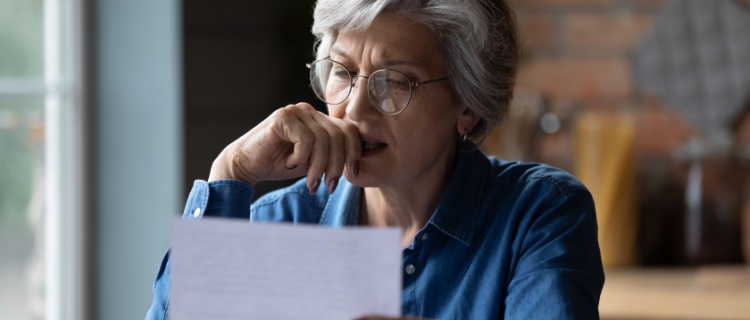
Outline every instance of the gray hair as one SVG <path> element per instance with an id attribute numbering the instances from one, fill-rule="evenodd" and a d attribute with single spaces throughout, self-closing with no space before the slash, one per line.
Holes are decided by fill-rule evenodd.
<path id="1" fill-rule="evenodd" d="M 316 55 L 318 59 L 327 57 L 340 30 L 364 31 L 380 13 L 398 14 L 429 27 L 435 35 L 442 52 L 450 77 L 451 87 L 460 104 L 467 107 L 480 119 L 468 136 L 475 141 L 483 139 L 506 118 L 512 97 L 520 56 L 520 40 L 514 12 L 505 0 L 318 0 L 314 12 L 313 34 L 317 37 Z"/>

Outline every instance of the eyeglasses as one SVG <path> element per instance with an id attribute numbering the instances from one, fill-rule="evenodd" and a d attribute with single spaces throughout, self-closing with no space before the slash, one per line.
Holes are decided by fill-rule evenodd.
<path id="1" fill-rule="evenodd" d="M 358 78 L 367 78 L 367 90 L 370 102 L 379 111 L 388 115 L 395 115 L 405 110 L 411 98 L 412 88 L 425 84 L 441 81 L 449 79 L 448 77 L 420 82 L 412 82 L 406 74 L 398 71 L 386 69 L 377 70 L 368 76 L 355 75 L 345 68 L 341 63 L 325 58 L 306 64 L 310 71 L 311 87 L 318 98 L 327 104 L 334 105 L 343 103 L 349 96 Z"/>

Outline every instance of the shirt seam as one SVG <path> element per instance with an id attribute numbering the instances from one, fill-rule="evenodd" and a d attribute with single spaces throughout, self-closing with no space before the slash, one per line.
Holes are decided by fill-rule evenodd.
<path id="1" fill-rule="evenodd" d="M 579 193 L 585 195 L 589 193 L 585 187 L 578 188 L 574 186 L 568 189 L 566 193 L 558 189 L 558 197 L 550 197 L 541 203 L 539 212 L 544 212 L 550 207 L 553 202 L 560 200 L 566 200 Z"/>
<path id="2" fill-rule="evenodd" d="M 557 197 L 551 197 L 542 203 L 538 212 L 545 212 L 552 202 L 558 200 L 563 199 L 567 199 L 578 193 L 581 193 L 585 195 L 589 192 L 585 188 L 575 188 L 575 185 L 570 191 L 566 193 L 562 193 Z M 548 270 L 565 270 L 563 269 L 575 270 L 583 272 L 590 273 L 590 272 L 582 270 L 564 267 L 559 268 L 547 268 L 536 270 L 530 271 L 526 273 L 520 275 L 519 278 L 525 277 L 525 276 L 539 271 Z M 522 243 L 528 234 L 527 231 L 523 236 Z M 538 177 L 539 179 L 543 179 L 542 177 Z M 536 220 L 537 216 L 533 219 Z M 562 192 L 558 190 L 558 193 Z M 533 226 L 534 222 L 531 223 Z M 597 274 L 591 273 L 593 275 Z M 515 277 L 512 279 L 516 279 Z"/>
<path id="3" fill-rule="evenodd" d="M 248 184 L 242 181 L 236 180 L 217 180 L 213 181 L 207 182 L 207 185 L 210 187 L 218 185 L 230 185 L 242 188 L 248 191 L 254 192 L 253 187 L 252 187 Z"/>
<path id="4" fill-rule="evenodd" d="M 573 268 L 566 267 L 562 267 L 556 268 L 548 267 L 527 272 L 519 276 L 513 278 L 511 281 L 519 281 L 536 273 L 546 271 L 571 271 L 583 273 L 595 277 L 596 279 L 604 281 L 605 277 L 600 275 L 596 273 L 585 270 Z"/>
<path id="5" fill-rule="evenodd" d="M 297 196 L 306 201 L 312 207 L 319 210 L 323 210 L 327 201 L 323 200 L 318 200 L 310 196 L 306 191 L 302 190 L 294 189 L 289 190 L 284 190 L 284 192 L 279 192 L 272 194 L 270 194 L 253 204 L 252 203 L 252 207 L 259 208 L 274 205 L 288 196 Z"/>

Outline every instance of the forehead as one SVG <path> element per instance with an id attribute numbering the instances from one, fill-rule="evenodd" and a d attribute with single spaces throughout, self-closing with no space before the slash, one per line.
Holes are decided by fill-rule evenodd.
<path id="1" fill-rule="evenodd" d="M 405 17 L 391 14 L 386 14 L 377 17 L 370 26 L 363 32 L 344 31 L 339 33 L 332 47 L 331 55 L 359 61 L 365 59 L 374 60 L 370 62 L 380 60 L 396 61 L 431 65 L 442 64 L 442 58 L 436 38 L 431 29 L 425 25 L 413 21 Z"/>

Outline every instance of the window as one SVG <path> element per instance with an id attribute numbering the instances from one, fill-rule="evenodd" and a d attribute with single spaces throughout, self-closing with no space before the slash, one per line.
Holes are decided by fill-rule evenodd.
<path id="1" fill-rule="evenodd" d="M 83 121 L 81 54 L 82 17 L 80 0 L 0 0 L 0 284 L 0 319 L 79 319 L 83 317 L 84 259 L 83 243 L 84 187 L 83 135 L 85 128 Z"/>

